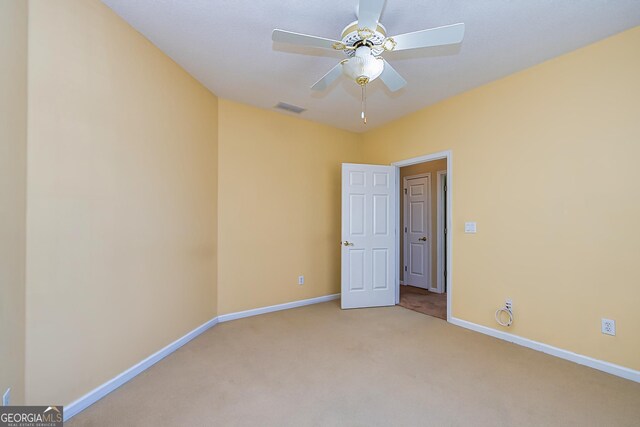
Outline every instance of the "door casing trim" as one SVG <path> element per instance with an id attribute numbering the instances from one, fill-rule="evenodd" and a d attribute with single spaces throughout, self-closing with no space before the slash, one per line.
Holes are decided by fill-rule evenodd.
<path id="1" fill-rule="evenodd" d="M 442 170 L 436 172 L 436 180 L 437 190 L 436 195 L 437 203 L 436 201 L 437 223 L 436 229 L 437 234 L 436 241 L 437 261 L 436 270 L 436 288 L 438 293 L 444 292 L 445 288 L 444 284 L 445 278 L 444 273 L 446 269 L 444 264 L 446 259 L 443 248 L 444 244 L 444 227 L 446 211 L 442 203 L 443 188 L 443 178 L 444 176 L 446 180 L 447 172 Z M 446 185 L 446 181 L 444 180 L 444 185 Z"/>

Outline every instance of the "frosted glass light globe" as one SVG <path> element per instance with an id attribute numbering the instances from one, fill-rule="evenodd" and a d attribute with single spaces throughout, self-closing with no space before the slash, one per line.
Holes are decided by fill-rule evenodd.
<path id="1" fill-rule="evenodd" d="M 366 46 L 362 46 L 356 49 L 355 56 L 344 62 L 342 67 L 344 74 L 348 76 L 352 80 L 356 81 L 361 78 L 366 78 L 368 82 L 372 81 L 378 77 L 382 73 L 384 66 L 384 62 L 371 54 L 371 49 Z"/>

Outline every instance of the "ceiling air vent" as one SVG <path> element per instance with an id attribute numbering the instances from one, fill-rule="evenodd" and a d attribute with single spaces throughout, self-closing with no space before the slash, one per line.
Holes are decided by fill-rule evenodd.
<path id="1" fill-rule="evenodd" d="M 299 114 L 307 110 L 304 108 L 289 104 L 281 102 L 279 102 L 275 107 L 275 108 L 287 111 L 292 113 Z"/>

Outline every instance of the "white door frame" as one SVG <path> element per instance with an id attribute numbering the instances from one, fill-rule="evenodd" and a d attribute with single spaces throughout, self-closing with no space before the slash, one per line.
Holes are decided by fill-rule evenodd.
<path id="1" fill-rule="evenodd" d="M 447 321 L 450 322 L 452 317 L 452 293 L 453 289 L 452 284 L 452 237 L 453 233 L 452 222 L 452 191 L 453 187 L 452 154 L 451 150 L 449 150 L 403 160 L 390 164 L 396 167 L 396 185 L 399 185 L 400 179 L 400 168 L 403 167 L 435 160 L 446 159 L 447 163 L 447 185 L 448 187 L 446 204 L 447 210 L 446 226 L 447 230 L 447 306 Z M 396 265 L 400 265 L 400 257 L 399 253 L 400 245 L 400 207 L 401 199 L 398 191 L 395 202 L 396 214 Z M 395 284 L 396 290 L 396 305 L 400 300 L 400 269 L 397 267 Z"/>
<path id="2" fill-rule="evenodd" d="M 442 203 L 443 187 L 447 183 L 442 179 L 447 177 L 447 171 L 436 171 L 437 181 L 437 190 L 436 194 L 437 200 L 436 204 L 437 216 L 437 231 L 436 248 L 437 252 L 436 281 L 436 292 L 440 293 L 444 292 L 444 282 L 445 278 L 444 274 L 445 270 L 444 259 L 445 261 L 444 252 L 444 234 L 445 210 Z"/>
<path id="3" fill-rule="evenodd" d="M 427 266 L 429 273 L 427 280 L 427 290 L 431 291 L 433 287 L 432 278 L 432 253 L 431 249 L 432 229 L 432 214 L 431 179 L 432 174 L 428 172 L 404 177 L 403 180 L 402 202 L 404 207 L 403 223 L 407 227 L 408 219 L 408 211 L 407 207 L 408 200 L 408 196 L 405 192 L 408 187 L 408 180 L 420 178 L 428 178 L 429 183 L 428 194 L 428 202 L 427 219 L 426 223 L 427 229 L 426 234 L 428 237 L 429 250 L 427 259 L 425 261 L 425 265 Z M 408 240 L 405 234 L 403 253 L 402 267 L 408 265 L 407 260 L 409 250 L 408 249 Z M 401 226 L 401 233 L 406 234 L 404 232 Z M 404 273 L 403 275 L 403 283 L 404 281 Z"/>

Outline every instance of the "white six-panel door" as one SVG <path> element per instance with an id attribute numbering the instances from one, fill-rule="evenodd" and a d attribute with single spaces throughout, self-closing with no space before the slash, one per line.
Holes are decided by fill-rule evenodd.
<path id="1" fill-rule="evenodd" d="M 431 270 L 430 266 L 431 254 L 430 217 L 431 208 L 430 173 L 414 178 L 407 178 L 405 182 L 405 247 L 405 261 L 404 284 L 418 287 L 429 290 L 431 283 Z"/>
<path id="2" fill-rule="evenodd" d="M 395 305 L 395 274 L 396 270 L 395 243 L 395 199 L 396 195 L 395 168 L 390 166 L 364 165 L 358 164 L 342 164 L 342 190 L 341 299 L 342 309 Z"/>

